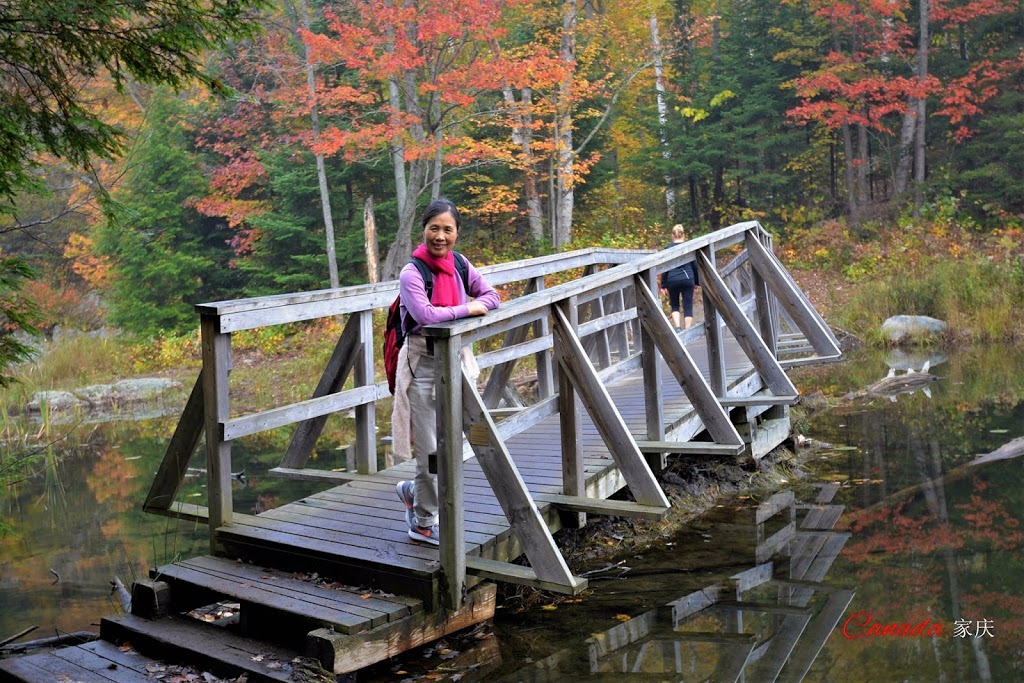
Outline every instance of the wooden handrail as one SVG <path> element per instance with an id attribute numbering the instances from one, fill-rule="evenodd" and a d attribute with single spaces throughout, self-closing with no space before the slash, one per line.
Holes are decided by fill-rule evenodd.
<path id="1" fill-rule="evenodd" d="M 649 516 L 668 503 L 648 467 L 673 438 L 687 439 L 704 429 L 718 445 L 699 445 L 700 450 L 736 451 L 743 440 L 729 419 L 729 406 L 770 406 L 793 401 L 796 393 L 777 360 L 775 298 L 803 296 L 772 254 L 770 238 L 754 220 L 692 239 L 671 249 L 637 251 L 594 248 L 481 267 L 480 272 L 495 286 L 525 281 L 527 293 L 485 315 L 425 327 L 424 334 L 435 338 L 435 353 L 439 359 L 439 482 L 446 490 L 442 527 L 441 564 L 449 580 L 444 601 L 451 607 L 459 601 L 467 567 L 460 541 L 461 465 L 465 452 L 462 428 L 471 428 L 466 447 L 486 450 L 503 506 L 512 502 L 510 521 L 536 569 L 536 580 L 575 590 L 581 585 L 568 574 L 539 521 L 525 529 L 520 512 L 530 499 L 512 464 L 502 452 L 505 439 L 556 413 L 563 433 L 564 506 L 572 511 L 606 509 L 581 497 L 582 458 L 572 434 L 580 426 L 575 413 L 587 409 L 637 500 L 652 508 L 635 511 Z M 352 408 L 356 410 L 356 463 L 361 476 L 376 471 L 375 403 L 389 394 L 373 375 L 380 342 L 373 337 L 372 312 L 389 306 L 399 289 L 397 280 L 383 283 L 199 304 L 203 335 L 203 371 L 145 505 L 147 510 L 168 510 L 180 478 L 180 460 L 205 431 L 210 485 L 209 514 L 212 548 L 216 526 L 231 523 L 230 454 L 233 439 L 286 425 L 299 424 L 282 464 L 282 471 L 296 472 L 304 465 L 327 415 Z M 345 328 L 312 398 L 238 417 L 230 415 L 227 377 L 231 367 L 231 332 L 340 315 L 347 316 Z M 669 325 L 655 290 L 659 274 L 691 261 L 701 269 L 711 379 L 706 382 L 682 342 L 698 333 L 677 334 Z M 648 432 L 637 442 L 603 388 L 612 378 L 642 370 Z M 538 400 L 495 425 L 488 413 L 503 398 L 518 403 L 508 383 L 515 362 L 530 355 L 538 359 Z M 462 381 L 459 347 L 504 334 L 501 349 L 480 354 L 480 366 L 493 368 L 484 392 Z M 730 396 L 724 371 L 724 334 L 731 331 L 758 371 Z M 681 383 L 694 413 L 667 426 L 661 408 L 661 360 Z M 820 357 L 835 350 L 830 332 L 808 303 L 784 302 Z M 719 271 L 714 252 L 739 245 L 747 250 Z M 544 277 L 583 268 L 583 276 L 546 289 Z M 773 392 L 750 399 L 742 395 L 766 386 Z M 756 327 L 746 319 L 752 311 L 759 317 Z M 471 417 L 464 423 L 464 400 Z M 735 275 L 734 288 L 725 283 Z"/>

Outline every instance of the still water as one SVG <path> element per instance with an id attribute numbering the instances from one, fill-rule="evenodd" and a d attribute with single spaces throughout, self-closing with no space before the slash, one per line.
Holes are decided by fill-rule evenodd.
<path id="1" fill-rule="evenodd" d="M 361 675 L 359 680 L 553 681 L 561 680 L 724 681 L 1024 681 L 1024 530 L 1020 525 L 1024 491 L 1024 456 L 972 464 L 978 457 L 1024 435 L 1024 349 L 989 347 L 930 357 L 928 389 L 889 398 L 856 395 L 895 367 L 920 369 L 926 357 L 904 358 L 871 351 L 855 352 L 842 364 L 793 372 L 794 380 L 806 397 L 821 391 L 835 405 L 796 427 L 814 443 L 784 489 L 762 499 L 732 498 L 650 550 L 624 555 L 617 564 L 590 568 L 590 591 L 578 599 L 522 607 L 514 598 L 503 604 L 490 628 L 427 648 Z M 175 421 L 162 419 L 93 428 L 75 438 L 71 452 L 41 467 L 39 475 L 0 494 L 0 514 L 16 535 L 0 541 L 0 638 L 37 624 L 36 638 L 58 631 L 95 630 L 100 617 L 118 610 L 109 593 L 114 575 L 127 582 L 157 563 L 206 551 L 203 531 L 142 513 L 140 507 Z M 260 473 L 275 465 L 282 443 L 248 442 L 235 450 L 235 467 L 247 471 L 234 492 L 237 509 L 248 511 L 306 494 L 299 484 L 261 478 Z M 202 474 L 183 495 L 202 501 Z"/>

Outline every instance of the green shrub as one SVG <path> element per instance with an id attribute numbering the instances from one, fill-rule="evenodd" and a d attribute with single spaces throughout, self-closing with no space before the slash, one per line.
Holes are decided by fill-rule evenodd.
<path id="1" fill-rule="evenodd" d="M 957 259 L 929 257 L 904 268 L 894 267 L 884 270 L 877 270 L 872 278 L 860 281 L 847 306 L 839 314 L 840 324 L 871 343 L 882 343 L 878 328 L 884 320 L 894 315 L 924 315 L 942 320 L 949 324 L 949 336 L 972 341 L 1016 340 L 1024 336 L 1024 316 L 1019 302 L 1024 300 L 1024 279 L 1019 262 L 1010 264 L 992 261 L 984 257 Z"/>

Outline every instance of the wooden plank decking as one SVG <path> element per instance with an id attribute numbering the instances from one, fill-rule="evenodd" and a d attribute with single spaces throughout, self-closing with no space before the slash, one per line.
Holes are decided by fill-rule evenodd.
<path id="1" fill-rule="evenodd" d="M 259 559 L 261 553 L 277 558 L 280 553 L 294 555 L 294 570 L 317 566 L 339 580 L 416 596 L 432 606 L 441 569 L 436 548 L 408 539 L 403 507 L 396 494 L 397 483 L 414 477 L 415 463 L 407 462 L 324 490 L 256 516 L 235 514 L 233 524 L 217 529 L 217 539 L 231 555 Z M 546 498 L 563 492 L 560 426 L 557 414 L 506 440 L 509 451 L 550 530 L 562 529 L 562 517 Z M 465 554 L 505 562 L 515 560 L 523 552 L 475 456 L 465 461 Z M 589 414 L 581 414 L 581 451 L 584 456 L 587 497 L 607 499 L 626 485 Z M 646 418 L 642 373 L 638 370 L 612 381 L 607 388 L 635 439 L 646 439 Z M 695 413 L 677 381 L 666 368 L 663 374 L 664 414 L 669 427 L 688 423 Z M 751 364 L 734 343 L 727 347 L 727 379 L 732 385 L 749 372 Z M 706 356 L 701 339 L 687 346 L 707 377 Z M 751 392 L 760 389 L 756 377 L 743 388 Z"/>

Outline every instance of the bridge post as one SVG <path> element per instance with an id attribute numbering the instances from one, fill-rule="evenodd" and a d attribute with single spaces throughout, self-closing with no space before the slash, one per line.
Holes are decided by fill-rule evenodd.
<path id="1" fill-rule="evenodd" d="M 585 496 L 585 471 L 582 454 L 578 446 L 582 441 L 582 433 L 580 419 L 580 405 L 568 369 L 560 363 L 558 369 L 558 409 L 560 424 L 563 484 L 563 494 L 571 496 Z M 579 320 L 577 298 L 573 296 L 556 304 L 568 322 L 572 335 L 577 332 Z M 567 528 L 581 528 L 586 525 L 586 513 L 560 512 L 562 524 Z"/>
<path id="2" fill-rule="evenodd" d="M 706 343 L 709 369 L 709 384 L 715 396 L 720 398 L 726 396 L 726 362 L 723 337 L 721 329 L 721 318 L 706 288 L 702 286 Z M 713 243 L 699 251 L 706 257 L 711 269 L 716 267 L 715 247 Z M 699 280 L 702 284 L 706 278 L 702 272 Z M 698 258 L 698 270 L 702 265 Z"/>
<path id="3" fill-rule="evenodd" d="M 647 329 L 640 325 L 641 362 L 643 377 L 647 441 L 665 441 L 665 427 L 662 384 L 661 357 L 654 339 Z M 645 454 L 649 467 L 656 472 L 660 472 L 666 465 L 667 459 L 664 453 Z M 636 276 L 644 281 L 653 293 L 658 291 L 657 274 L 651 269 Z M 641 298 L 637 294 L 636 299 Z"/>
<path id="4" fill-rule="evenodd" d="M 202 362 L 203 366 L 202 376 L 204 403 L 204 428 L 206 436 L 206 445 L 208 488 L 208 521 L 211 554 L 217 551 L 216 531 L 219 527 L 231 524 L 233 513 L 231 481 L 231 441 L 224 441 L 221 425 L 229 419 L 228 376 L 231 369 L 231 334 L 220 332 L 220 317 L 215 315 L 201 315 Z"/>
<path id="5" fill-rule="evenodd" d="M 750 268 L 758 322 L 758 330 L 763 340 L 774 357 L 778 358 L 778 348 L 776 330 L 776 312 L 774 300 L 766 282 L 757 269 L 751 265 Z M 759 241 L 770 252 L 771 248 L 770 237 L 765 234 L 763 236 L 751 230 L 746 236 L 747 246 L 748 251 L 752 249 L 749 243 L 753 241 Z"/>
<path id="6" fill-rule="evenodd" d="M 437 423 L 437 474 L 440 540 L 439 557 L 443 575 L 440 599 L 441 604 L 448 609 L 459 609 L 464 600 L 466 569 L 464 529 L 465 521 L 463 459 L 463 376 L 460 351 L 463 342 L 460 335 L 449 337 L 434 337 L 436 415 Z"/>
<path id="7" fill-rule="evenodd" d="M 377 472 L 377 450 L 375 420 L 375 402 L 356 405 L 355 410 L 356 431 L 355 436 L 355 450 L 356 470 L 363 474 L 371 474 Z M 357 313 L 359 329 L 359 354 L 354 366 L 354 383 L 356 387 L 373 385 L 375 380 L 374 369 L 374 349 L 372 315 L 372 310 L 364 310 Z M 351 471 L 352 463 L 346 463 L 346 467 Z"/>
<path id="8" fill-rule="evenodd" d="M 535 354 L 535 359 L 537 370 L 537 380 L 538 400 L 546 399 L 555 395 L 555 374 L 552 350 L 546 349 Z M 545 338 L 551 334 L 550 324 L 547 317 L 543 317 L 533 323 L 533 332 L 534 338 Z M 531 279 L 532 291 L 539 292 L 545 288 L 544 275 Z"/>

